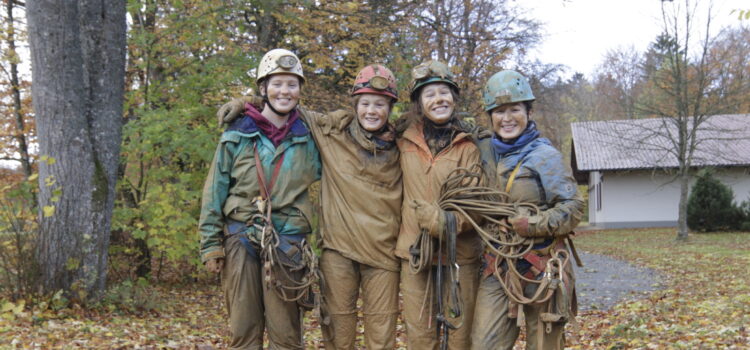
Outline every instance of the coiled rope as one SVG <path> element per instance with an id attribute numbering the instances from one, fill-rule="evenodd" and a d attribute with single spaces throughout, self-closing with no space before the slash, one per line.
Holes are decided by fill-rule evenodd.
<path id="1" fill-rule="evenodd" d="M 468 168 L 458 168 L 453 170 L 442 185 L 438 204 L 441 209 L 452 212 L 460 216 L 473 227 L 482 240 L 487 251 L 496 257 L 494 264 L 494 273 L 510 300 L 519 304 L 540 304 L 550 300 L 556 290 L 561 290 L 566 282 L 562 270 L 570 257 L 566 251 L 554 251 L 552 258 L 548 260 L 542 278 L 538 280 L 527 278 L 515 268 L 517 260 L 533 250 L 534 239 L 522 237 L 516 233 L 506 219 L 519 214 L 532 216 L 541 212 L 534 203 L 511 202 L 508 193 L 481 185 L 484 172 L 480 164 L 476 164 Z M 411 251 L 410 267 L 413 273 L 424 271 L 432 264 L 433 240 L 426 232 L 422 232 Z M 525 297 L 521 282 L 537 285 L 536 292 L 532 297 Z"/>

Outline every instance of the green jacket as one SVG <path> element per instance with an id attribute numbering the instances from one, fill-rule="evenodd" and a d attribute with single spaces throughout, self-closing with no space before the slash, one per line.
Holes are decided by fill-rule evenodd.
<path id="1" fill-rule="evenodd" d="M 254 150 L 256 145 L 266 179 L 269 185 L 277 160 L 284 154 L 283 162 L 273 188 L 271 189 L 272 221 L 276 230 L 281 234 L 307 234 L 312 232 L 311 217 L 313 211 L 307 188 L 321 177 L 321 165 L 320 156 L 307 126 L 302 118 L 296 120 L 286 138 L 276 147 L 259 129 L 250 117 L 244 116 L 235 121 L 222 135 L 204 186 L 199 226 L 201 238 L 200 251 L 202 261 L 225 257 L 222 245 L 224 224 L 227 218 L 246 223 L 258 210 L 252 200 L 260 195 Z M 303 115 L 308 112 L 298 109 Z"/>

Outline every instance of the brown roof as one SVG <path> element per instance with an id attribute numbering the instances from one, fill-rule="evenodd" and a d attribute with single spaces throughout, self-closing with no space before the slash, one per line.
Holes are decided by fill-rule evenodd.
<path id="1" fill-rule="evenodd" d="M 678 167 L 676 152 L 677 147 L 672 143 L 675 138 L 667 135 L 677 135 L 677 124 L 673 118 L 652 118 L 642 119 L 582 122 L 572 123 L 573 151 L 572 165 L 576 171 L 669 168 Z M 696 133 L 698 142 L 692 161 L 692 166 L 743 166 L 750 165 L 750 113 L 739 115 L 717 115 L 706 118 L 700 125 Z"/>

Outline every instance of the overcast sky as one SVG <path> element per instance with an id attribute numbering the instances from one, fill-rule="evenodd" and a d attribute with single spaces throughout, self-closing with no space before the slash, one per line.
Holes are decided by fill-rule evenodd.
<path id="1" fill-rule="evenodd" d="M 529 9 L 528 15 L 545 23 L 544 30 L 546 35 L 540 47 L 531 54 L 531 58 L 537 58 L 546 63 L 559 63 L 570 67 L 569 75 L 577 71 L 589 77 L 595 68 L 602 60 L 607 50 L 623 47 L 634 47 L 639 51 L 644 51 L 653 40 L 661 31 L 661 0 L 532 0 L 522 1 L 518 0 L 519 6 Z M 728 25 L 737 26 L 741 25 L 737 14 L 729 14 L 734 9 L 750 9 L 750 0 L 713 0 L 714 19 L 711 32 L 716 33 L 719 27 Z M 747 26 L 750 21 L 744 20 Z M 674 0 L 680 3 L 684 0 Z"/>

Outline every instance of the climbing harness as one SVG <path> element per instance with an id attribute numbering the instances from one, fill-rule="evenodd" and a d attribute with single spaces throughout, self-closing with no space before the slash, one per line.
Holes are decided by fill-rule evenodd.
<path id="1" fill-rule="evenodd" d="M 274 292 L 283 300 L 288 302 L 295 301 L 301 307 L 308 310 L 313 308 L 319 301 L 312 287 L 318 279 L 319 273 L 317 257 L 303 235 L 281 235 L 275 230 L 272 220 L 272 207 L 270 195 L 284 159 L 284 153 L 278 158 L 269 185 L 266 184 L 265 176 L 258 152 L 257 145 L 254 145 L 254 152 L 258 181 L 261 195 L 255 198 L 255 203 L 259 211 L 250 218 L 248 225 L 253 227 L 260 233 L 260 256 L 263 267 L 263 277 L 269 288 L 273 288 Z"/>

